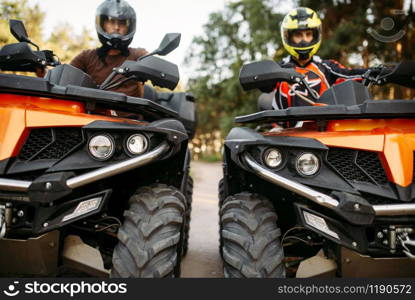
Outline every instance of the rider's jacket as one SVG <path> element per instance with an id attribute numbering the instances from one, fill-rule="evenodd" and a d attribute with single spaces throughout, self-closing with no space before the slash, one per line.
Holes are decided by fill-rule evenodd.
<path id="1" fill-rule="evenodd" d="M 106 78 L 110 75 L 115 67 L 119 67 L 127 60 L 135 61 L 142 56 L 148 54 L 147 51 L 141 48 L 129 48 L 129 52 L 128 56 L 118 55 L 107 55 L 104 61 L 99 58 L 98 51 L 97 49 L 85 50 L 76 56 L 70 63 L 72 65 L 90 75 L 97 84 L 102 84 Z M 115 89 L 110 90 L 116 92 L 123 93 L 129 96 L 138 97 L 143 97 L 143 84 L 139 83 L 134 80 L 130 80 Z M 124 78 L 120 75 L 118 75 L 113 79 L 115 80 Z"/>
<path id="2" fill-rule="evenodd" d="M 313 88 L 320 96 L 333 85 L 340 83 L 346 80 L 361 80 L 363 74 L 369 69 L 349 69 L 334 60 L 322 60 L 319 56 L 314 56 L 306 66 L 299 66 L 295 60 L 290 55 L 278 63 L 285 68 L 295 68 L 296 71 L 306 76 L 306 79 L 311 88 Z M 285 82 L 279 82 L 276 87 L 275 94 L 272 105 L 275 110 L 284 109 L 293 106 L 308 106 L 310 104 L 299 97 L 291 90 L 292 87 L 300 93 L 307 97 L 309 92 L 299 85 L 293 86 Z"/>

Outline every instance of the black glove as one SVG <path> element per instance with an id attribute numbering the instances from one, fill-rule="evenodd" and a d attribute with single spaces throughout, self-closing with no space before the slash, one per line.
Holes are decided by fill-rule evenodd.
<path id="1" fill-rule="evenodd" d="M 367 72 L 361 76 L 365 80 L 362 82 L 366 85 L 369 83 L 374 83 L 378 85 L 382 85 L 386 83 L 386 75 L 387 75 L 392 72 L 392 69 L 391 69 L 387 67 L 372 67 L 374 68 L 369 68 Z"/>

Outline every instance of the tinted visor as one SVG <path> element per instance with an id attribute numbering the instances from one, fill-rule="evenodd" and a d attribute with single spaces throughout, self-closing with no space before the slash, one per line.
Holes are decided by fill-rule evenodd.
<path id="1" fill-rule="evenodd" d="M 299 29 L 289 30 L 285 29 L 284 31 L 284 35 L 285 43 L 292 47 L 304 48 L 312 46 L 316 44 L 321 41 L 321 27 L 316 27 L 318 28 Z M 312 40 L 308 42 L 303 39 L 299 43 L 295 43 L 292 38 L 295 33 L 304 31 L 308 31 L 309 29 L 312 33 Z"/>
<path id="2" fill-rule="evenodd" d="M 99 27 L 102 31 L 108 34 L 118 34 L 123 35 L 121 36 L 127 35 L 135 31 L 135 20 L 134 20 L 130 18 L 116 17 L 104 15 L 100 15 L 96 17 L 97 28 Z"/>

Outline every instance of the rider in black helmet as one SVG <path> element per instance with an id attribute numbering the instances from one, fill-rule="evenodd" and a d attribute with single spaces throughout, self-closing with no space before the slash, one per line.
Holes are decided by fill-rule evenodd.
<path id="1" fill-rule="evenodd" d="M 132 41 L 136 30 L 136 15 L 134 9 L 126 2 L 122 0 L 107 0 L 98 7 L 96 13 L 96 28 L 98 37 L 104 48 L 109 49 L 117 49 L 123 52 L 127 50 L 129 45 Z"/>
<path id="2" fill-rule="evenodd" d="M 106 0 L 98 6 L 96 13 L 96 28 L 99 39 L 102 45 L 100 48 L 83 51 L 71 61 L 72 65 L 82 70 L 88 74 L 95 80 L 97 84 L 102 84 L 104 80 L 108 77 L 114 67 L 118 67 L 126 60 L 136 60 L 148 52 L 141 48 L 130 48 L 129 46 L 133 39 L 136 29 L 136 14 L 133 8 L 124 0 Z M 134 81 L 128 81 L 114 91 L 125 93 L 130 96 L 143 97 L 143 85 Z"/>

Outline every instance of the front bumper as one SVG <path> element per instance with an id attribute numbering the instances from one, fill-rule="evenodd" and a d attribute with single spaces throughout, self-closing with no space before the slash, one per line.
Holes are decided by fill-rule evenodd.
<path id="1" fill-rule="evenodd" d="M 117 175 L 127 172 L 163 158 L 171 148 L 168 142 L 164 141 L 152 150 L 144 154 L 76 176 L 72 172 L 66 173 L 46 174 L 33 181 L 25 181 L 0 178 L 0 193 L 4 199 L 0 203 L 0 237 L 7 236 L 12 231 L 18 230 L 20 232 L 30 230 L 32 234 L 39 234 L 53 230 L 101 212 L 104 208 L 112 192 L 111 186 L 102 187 L 99 184 L 78 192 L 74 190 Z M 66 196 L 66 201 L 56 201 Z"/>
<path id="2" fill-rule="evenodd" d="M 337 210 L 340 206 L 340 202 L 332 197 L 328 195 L 319 192 L 311 188 L 297 182 L 287 179 L 272 172 L 256 162 L 248 153 L 244 153 L 242 156 L 246 163 L 255 174 L 264 179 L 283 188 L 291 191 L 312 201 L 317 204 L 330 209 Z M 402 216 L 406 215 L 415 216 L 415 203 L 401 204 L 375 205 L 371 205 L 367 203 L 365 209 L 370 215 L 371 211 L 375 216 Z M 361 213 L 362 209 L 361 203 L 349 203 L 353 206 L 357 213 Z"/>
<path id="3" fill-rule="evenodd" d="M 69 189 L 73 189 L 78 188 L 96 181 L 120 174 L 145 165 L 161 157 L 169 148 L 168 143 L 164 142 L 153 150 L 140 156 L 129 159 L 125 161 L 101 168 L 78 176 L 67 179 L 65 183 Z M 30 192 L 33 182 L 29 181 L 15 180 L 0 178 L 0 191 L 25 192 Z M 53 190 L 53 183 L 49 182 L 45 182 L 45 190 Z"/>

